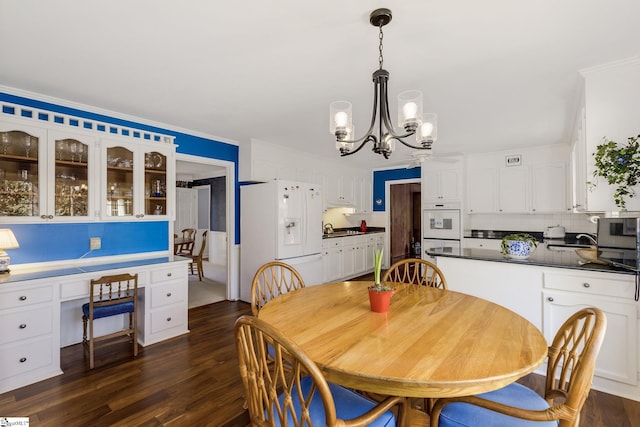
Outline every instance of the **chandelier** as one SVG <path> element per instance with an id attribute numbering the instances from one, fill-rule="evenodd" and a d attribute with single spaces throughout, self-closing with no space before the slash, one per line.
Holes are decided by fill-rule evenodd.
<path id="1" fill-rule="evenodd" d="M 385 8 L 381 8 L 373 11 L 370 15 L 370 24 L 379 28 L 379 69 L 374 72 L 372 76 L 374 84 L 374 98 L 372 116 L 369 129 L 363 137 L 355 139 L 352 121 L 352 104 L 347 101 L 337 101 L 330 104 L 330 130 L 336 137 L 336 149 L 344 156 L 354 154 L 359 151 L 369 142 L 373 143 L 372 151 L 387 158 L 394 151 L 396 140 L 408 147 L 415 149 L 430 149 L 437 136 L 437 115 L 433 113 L 422 114 L 422 91 L 412 90 L 403 92 L 398 95 L 398 125 L 403 128 L 404 132 L 398 133 L 394 132 L 389 110 L 387 85 L 389 78 L 389 72 L 383 68 L 383 34 L 382 27 L 389 23 L 392 17 L 391 11 Z M 415 136 L 415 144 L 409 143 L 404 138 Z M 373 133 L 377 121 L 378 126 L 377 135 Z"/>

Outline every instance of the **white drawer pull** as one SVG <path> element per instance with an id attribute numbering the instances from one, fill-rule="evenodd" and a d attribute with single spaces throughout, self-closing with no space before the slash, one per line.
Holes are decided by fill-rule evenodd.
<path id="1" fill-rule="evenodd" d="M 590 287 L 590 284 L 588 282 L 584 282 L 586 283 L 583 283 L 583 287 L 588 288 Z"/>
<path id="2" fill-rule="evenodd" d="M 169 317 L 165 320 L 168 322 L 169 322 L 173 319 L 170 317 Z"/>
<path id="3" fill-rule="evenodd" d="M 20 329 L 24 329 L 28 326 L 25 324 L 20 324 L 19 327 Z"/>
<path id="4" fill-rule="evenodd" d="M 548 297 L 548 301 L 553 302 L 554 301 L 553 297 Z"/>
<path id="5" fill-rule="evenodd" d="M 170 293 L 169 291 L 166 295 L 167 297 L 171 297 L 172 295 L 171 291 Z"/>
<path id="6" fill-rule="evenodd" d="M 27 298 L 27 296 L 23 296 L 25 295 L 19 297 L 20 302 L 21 301 L 25 301 Z"/>
<path id="7" fill-rule="evenodd" d="M 27 358 L 23 357 L 19 359 L 20 363 L 23 363 L 27 361 Z"/>

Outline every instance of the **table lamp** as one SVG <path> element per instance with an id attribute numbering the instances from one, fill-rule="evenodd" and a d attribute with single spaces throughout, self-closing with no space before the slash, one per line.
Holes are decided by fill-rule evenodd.
<path id="1" fill-rule="evenodd" d="M 0 274 L 6 274 L 10 272 L 9 268 L 10 262 L 10 258 L 4 249 L 14 249 L 19 247 L 18 241 L 16 239 L 11 229 L 0 229 Z"/>

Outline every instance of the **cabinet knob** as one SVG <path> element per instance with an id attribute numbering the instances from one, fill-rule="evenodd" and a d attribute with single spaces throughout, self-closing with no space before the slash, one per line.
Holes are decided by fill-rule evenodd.
<path id="1" fill-rule="evenodd" d="M 24 324 L 20 324 L 19 327 L 20 329 L 24 329 L 28 326 L 27 325 L 23 323 Z"/>
<path id="2" fill-rule="evenodd" d="M 23 301 L 27 300 L 27 296 L 23 296 L 25 295 L 19 297 L 20 302 L 21 301 Z"/>
<path id="3" fill-rule="evenodd" d="M 553 297 L 549 297 L 546 299 L 550 302 L 553 302 L 554 300 L 554 298 Z"/>
<path id="4" fill-rule="evenodd" d="M 25 357 L 23 357 L 19 359 L 20 363 L 23 363 L 27 361 L 27 358 Z"/>
<path id="5" fill-rule="evenodd" d="M 170 293 L 169 291 L 166 295 L 167 297 L 171 297 L 172 295 L 171 291 Z"/>
<path id="6" fill-rule="evenodd" d="M 48 218 L 46 217 L 48 216 L 44 215 L 39 216 L 42 218 L 40 219 L 44 219 L 43 220 Z"/>
<path id="7" fill-rule="evenodd" d="M 172 274 L 170 271 L 168 274 L 167 272 L 167 277 L 171 277 L 172 275 Z"/>
<path id="8" fill-rule="evenodd" d="M 49 219 L 53 219 L 53 215 L 48 215 L 47 218 Z"/>
<path id="9" fill-rule="evenodd" d="M 584 282 L 586 283 L 583 283 L 583 287 L 588 288 L 590 287 L 590 284 L 588 282 Z"/>
<path id="10" fill-rule="evenodd" d="M 170 317 L 169 317 L 165 320 L 168 322 L 169 322 L 173 319 Z"/>

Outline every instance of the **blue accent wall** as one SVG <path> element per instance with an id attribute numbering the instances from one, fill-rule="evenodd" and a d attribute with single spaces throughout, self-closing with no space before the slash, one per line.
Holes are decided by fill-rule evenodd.
<path id="1" fill-rule="evenodd" d="M 421 167 L 408 168 L 410 169 L 405 168 L 376 171 L 373 172 L 373 211 L 385 211 L 386 209 L 385 190 L 387 181 L 421 178 Z"/>
<path id="2" fill-rule="evenodd" d="M 102 237 L 102 249 L 86 255 L 86 257 L 151 252 L 167 250 L 168 240 L 168 221 L 117 222 L 19 224 L 1 224 L 12 228 L 20 244 L 20 249 L 11 250 L 9 254 L 15 264 L 71 259 L 77 258 L 85 254 L 89 247 L 89 237 Z M 129 127 L 138 130 L 160 133 L 174 137 L 178 153 L 229 161 L 235 163 L 235 174 L 234 178 L 236 196 L 235 201 L 235 244 L 239 244 L 239 201 L 238 166 L 239 148 L 234 145 L 189 134 L 64 106 L 2 92 L 0 92 L 0 100 L 29 107 L 101 122 L 103 123 Z M 108 134 L 112 131 L 108 126 L 100 129 L 96 126 L 93 130 L 97 132 L 103 131 Z M 83 122 L 74 122 L 71 126 L 86 127 Z M 39 120 L 47 120 L 39 116 Z"/>

